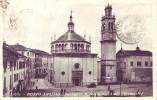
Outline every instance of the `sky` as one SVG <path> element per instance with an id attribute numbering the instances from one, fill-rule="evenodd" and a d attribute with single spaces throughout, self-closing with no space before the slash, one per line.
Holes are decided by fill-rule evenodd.
<path id="1" fill-rule="evenodd" d="M 140 21 L 136 23 L 143 23 L 146 28 L 144 32 L 144 36 L 138 45 L 142 50 L 147 50 L 152 51 L 152 40 L 153 36 L 152 25 L 153 20 L 152 19 L 152 4 L 151 0 L 139 1 L 126 0 L 129 2 L 125 2 L 125 0 L 116 0 L 112 1 L 104 0 L 81 0 L 83 1 L 75 0 L 20 0 L 9 0 L 9 5 L 4 16 L 3 23 L 3 39 L 9 44 L 14 44 L 19 43 L 29 48 L 42 50 L 46 51 L 50 53 L 50 48 L 51 36 L 54 40 L 54 34 L 56 34 L 56 39 L 63 35 L 67 30 L 67 23 L 69 22 L 70 12 L 72 8 L 73 14 L 73 21 L 75 24 L 74 29 L 75 27 L 75 32 L 83 37 L 86 33 L 86 40 L 89 41 L 89 36 L 91 36 L 91 52 L 96 53 L 100 55 L 100 50 L 101 28 L 101 17 L 105 14 L 104 9 L 108 3 L 112 5 L 113 13 L 116 18 L 116 22 L 118 22 L 120 18 L 124 18 L 124 17 L 129 15 L 133 16 L 137 16 Z M 137 44 L 126 44 L 122 42 L 117 38 L 116 51 L 118 51 L 121 47 L 121 42 L 123 45 L 123 49 L 129 50 L 135 50 Z M 10 22 L 10 18 L 12 19 L 16 19 L 16 29 L 11 28 Z M 128 22 L 132 21 L 131 19 L 127 19 Z"/>

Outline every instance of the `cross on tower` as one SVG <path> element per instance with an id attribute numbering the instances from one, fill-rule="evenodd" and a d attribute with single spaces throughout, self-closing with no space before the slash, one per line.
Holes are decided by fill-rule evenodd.
<path id="1" fill-rule="evenodd" d="M 72 12 L 73 12 L 71 7 L 71 10 L 70 21 L 72 21 Z"/>

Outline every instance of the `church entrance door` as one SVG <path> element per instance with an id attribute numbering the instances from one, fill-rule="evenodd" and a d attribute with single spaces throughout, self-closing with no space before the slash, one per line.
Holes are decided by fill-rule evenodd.
<path id="1" fill-rule="evenodd" d="M 75 83 L 74 81 L 75 85 L 75 86 L 79 86 L 80 82 L 79 79 L 75 79 Z"/>
<path id="2" fill-rule="evenodd" d="M 82 78 L 83 74 L 83 71 L 72 71 L 72 75 L 73 83 L 74 86 L 80 86 L 82 83 L 83 76 Z"/>

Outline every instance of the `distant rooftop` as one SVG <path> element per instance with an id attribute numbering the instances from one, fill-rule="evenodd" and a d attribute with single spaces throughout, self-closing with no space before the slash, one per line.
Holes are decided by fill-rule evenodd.
<path id="1" fill-rule="evenodd" d="M 136 50 L 124 50 L 122 49 L 117 52 L 116 56 L 152 56 L 152 52 L 143 50 L 140 50 L 140 49 L 137 45 Z"/>
<path id="2" fill-rule="evenodd" d="M 30 51 L 36 54 L 48 55 L 49 53 L 46 52 L 41 50 L 35 49 L 30 49 Z"/>
<path id="3" fill-rule="evenodd" d="M 16 50 L 17 51 L 27 51 L 27 48 L 24 46 L 18 43 L 14 45 L 9 45 L 13 47 L 12 48 Z"/>
<path id="4" fill-rule="evenodd" d="M 26 50 L 30 49 L 30 51 L 36 54 L 41 54 L 46 55 L 50 54 L 42 50 L 35 49 L 31 49 L 24 46 L 18 43 L 14 45 L 9 45 L 10 49 L 12 49 L 16 51 L 28 51 Z"/>

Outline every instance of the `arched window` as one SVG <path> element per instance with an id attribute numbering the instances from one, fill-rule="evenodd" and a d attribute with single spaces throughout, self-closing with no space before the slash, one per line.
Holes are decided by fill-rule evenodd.
<path id="1" fill-rule="evenodd" d="M 108 28 L 110 31 L 110 21 L 108 24 Z"/>
<path id="2" fill-rule="evenodd" d="M 70 47 L 70 49 L 73 49 L 73 44 L 71 42 Z"/>
<path id="3" fill-rule="evenodd" d="M 58 50 L 58 44 L 55 45 L 55 50 Z"/>
<path id="4" fill-rule="evenodd" d="M 84 50 L 84 46 L 85 45 L 81 44 L 81 50 Z"/>
<path id="5" fill-rule="evenodd" d="M 109 14 L 110 16 L 111 14 L 111 10 L 108 10 Z"/>
<path id="6" fill-rule="evenodd" d="M 80 44 L 78 44 L 78 50 L 80 50 Z"/>
<path id="7" fill-rule="evenodd" d="M 52 45 L 51 48 L 52 52 L 54 49 L 54 45 Z"/>
<path id="8" fill-rule="evenodd" d="M 64 48 L 66 49 L 68 44 L 67 43 L 63 46 L 66 46 Z"/>
<path id="9" fill-rule="evenodd" d="M 113 31 L 113 23 L 111 23 L 111 28 Z"/>
<path id="10" fill-rule="evenodd" d="M 64 48 L 64 44 L 62 44 L 61 49 L 63 52 Z"/>
<path id="11" fill-rule="evenodd" d="M 75 51 L 77 51 L 78 47 L 77 49 L 77 44 L 74 45 Z"/>
<path id="12" fill-rule="evenodd" d="M 61 44 L 59 44 L 59 50 L 61 50 Z"/>

